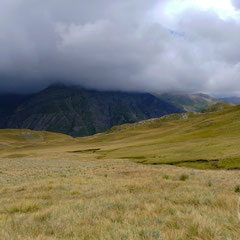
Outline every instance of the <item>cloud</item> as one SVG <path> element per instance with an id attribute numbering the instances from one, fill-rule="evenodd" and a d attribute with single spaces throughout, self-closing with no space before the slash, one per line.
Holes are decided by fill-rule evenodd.
<path id="1" fill-rule="evenodd" d="M 232 4 L 236 9 L 240 9 L 240 1 L 238 0 L 231 0 Z"/>
<path id="2" fill-rule="evenodd" d="M 215 94 L 240 94 L 239 68 L 240 54 L 238 44 L 240 40 L 239 23 L 236 19 L 222 19 L 212 11 L 204 11 L 195 8 L 187 9 L 170 18 L 164 14 L 164 7 L 167 1 L 162 1 L 161 7 L 157 0 L 90 0 L 86 1 L 78 0 L 39 0 L 1 0 L 0 6 L 0 88 L 4 91 L 33 91 L 44 87 L 56 81 L 78 84 L 87 87 L 106 90 L 167 91 L 207 92 Z M 158 21 L 152 14 L 156 15 L 156 8 L 159 13 Z M 173 29 L 168 28 L 170 22 Z"/>

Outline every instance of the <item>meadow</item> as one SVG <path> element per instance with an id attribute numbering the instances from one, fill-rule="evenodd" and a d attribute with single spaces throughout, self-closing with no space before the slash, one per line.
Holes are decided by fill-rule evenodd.
<path id="1" fill-rule="evenodd" d="M 166 116 L 161 119 L 155 119 L 134 124 L 128 124 L 115 127 L 106 133 L 84 138 L 72 138 L 66 135 L 26 130 L 0 130 L 0 239 L 13 240 L 93 239 L 106 240 L 110 239 L 123 240 L 147 239 L 180 240 L 192 239 L 197 240 L 231 240 L 240 239 L 240 220 L 238 216 L 238 200 L 240 192 L 239 152 L 240 134 L 240 107 L 231 107 L 225 106 L 222 110 L 210 109 L 205 114 L 196 114 L 190 113 Z"/>

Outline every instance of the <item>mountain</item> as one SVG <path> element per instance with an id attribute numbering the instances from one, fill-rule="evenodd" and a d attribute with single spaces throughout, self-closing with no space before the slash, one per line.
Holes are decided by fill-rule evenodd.
<path id="1" fill-rule="evenodd" d="M 0 117 L 3 117 L 12 113 L 13 113 L 15 109 L 25 101 L 31 97 L 31 95 L 27 95 L 9 94 L 0 94 Z"/>
<path id="2" fill-rule="evenodd" d="M 205 109 L 217 103 L 219 101 L 213 98 L 208 95 L 200 93 L 196 94 L 190 94 L 170 93 L 163 93 L 161 94 L 156 94 L 154 95 L 165 101 L 172 104 L 181 109 L 188 112 L 200 112 Z"/>
<path id="3" fill-rule="evenodd" d="M 225 97 L 227 98 L 222 98 L 218 99 L 219 101 L 225 103 L 233 105 L 239 105 L 240 103 L 240 97 Z"/>
<path id="4" fill-rule="evenodd" d="M 31 96 L 11 95 L 0 95 L 1 102 L 0 107 L 0 129 L 10 128 L 15 129 L 20 129 L 43 130 L 67 134 L 75 137 L 91 135 L 97 133 L 103 132 L 116 125 L 127 123 L 133 123 L 141 120 L 160 117 L 167 114 L 183 112 L 183 110 L 152 95 L 147 93 L 134 93 L 106 91 L 97 91 L 74 87 L 69 87 L 58 85 L 53 85 L 42 91 Z"/>

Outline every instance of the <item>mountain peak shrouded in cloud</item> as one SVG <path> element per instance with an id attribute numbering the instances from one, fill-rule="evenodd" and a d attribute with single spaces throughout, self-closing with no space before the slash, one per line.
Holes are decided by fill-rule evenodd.
<path id="1" fill-rule="evenodd" d="M 118 0 L 114 1 L 104 0 L 65 0 L 61 1 L 53 0 L 44 0 L 40 1 L 32 0 L 1 0 L 0 8 L 0 91 L 32 92 L 41 89 L 57 81 L 103 90 L 154 91 L 167 91 L 206 92 L 216 94 L 240 94 L 240 53 L 238 45 L 240 41 L 240 19 L 236 9 L 234 17 L 220 18 L 214 9 L 205 10 L 195 7 L 186 8 L 181 11 L 174 10 L 172 15 L 166 14 L 166 9 L 173 0 L 168 1 L 146 0 Z M 232 1 L 235 8 L 239 7 L 238 1 Z"/>

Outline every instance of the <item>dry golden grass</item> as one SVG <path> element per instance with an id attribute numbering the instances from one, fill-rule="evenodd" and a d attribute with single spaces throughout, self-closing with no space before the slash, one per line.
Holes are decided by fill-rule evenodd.
<path id="1" fill-rule="evenodd" d="M 234 193 L 234 187 L 239 183 L 240 175 L 239 171 L 205 171 L 166 166 L 159 166 L 143 165 L 124 160 L 99 160 L 91 153 L 67 153 L 63 147 L 60 151 L 52 152 L 44 150 L 32 156 L 20 158 L 0 158 L 0 240 L 23 240 L 81 239 L 100 240 L 111 239 L 117 240 L 154 239 L 172 240 L 201 239 L 205 240 L 222 239 L 240 239 L 240 224 L 237 212 L 238 193 Z M 189 178 L 183 179 L 182 174 L 186 174 Z"/>
<path id="2" fill-rule="evenodd" d="M 0 240 L 53 240 L 57 239 L 110 240 L 136 240 L 140 239 L 153 240 L 240 240 L 240 220 L 238 216 L 238 200 L 240 191 L 240 168 L 240 156 L 239 152 L 240 136 L 240 106 L 226 109 L 215 113 L 199 115 L 189 113 L 188 115 L 172 115 L 160 120 L 152 120 L 136 124 L 116 127 L 107 134 L 102 134 L 86 138 L 74 139 L 64 135 L 44 132 L 35 132 L 27 130 L 6 130 L 0 131 Z M 178 166 L 184 166 L 202 169 L 220 169 L 218 170 L 194 170 L 190 168 L 162 165 L 144 165 L 139 163 L 152 164 L 159 164 L 177 162 Z M 236 169 L 230 171 L 225 169 Z"/>

